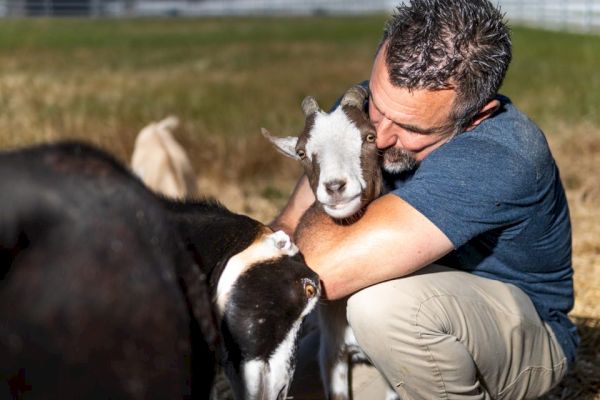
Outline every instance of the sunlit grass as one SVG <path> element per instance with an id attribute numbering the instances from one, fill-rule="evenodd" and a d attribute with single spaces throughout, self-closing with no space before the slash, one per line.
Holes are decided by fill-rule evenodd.
<path id="1" fill-rule="evenodd" d="M 346 86 L 365 77 L 383 18 L 332 18 L 203 20 L 34 20 L 8 21 L 0 26 L 0 107 L 0 146 L 7 147 L 64 137 L 81 137 L 109 147 L 122 157 L 128 154 L 135 134 L 146 122 L 176 113 L 184 122 L 183 139 L 200 150 L 201 135 L 236 137 L 230 140 L 249 140 L 258 135 L 262 125 L 283 133 L 294 133 L 299 129 L 303 118 L 298 106 L 305 95 L 314 94 L 325 105 L 330 104 Z"/>
<path id="2" fill-rule="evenodd" d="M 512 97 L 535 120 L 546 130 L 555 133 L 555 126 L 559 121 L 570 125 L 589 124 L 600 128 L 600 74 L 597 69 L 600 64 L 600 36 L 594 35 L 575 34 L 521 28 L 513 30 L 514 57 L 503 90 Z"/>
<path id="3" fill-rule="evenodd" d="M 348 85 L 368 77 L 374 49 L 378 41 L 385 16 L 358 18 L 281 18 L 118 20 L 7 20 L 0 24 L 0 146 L 7 147 L 65 137 L 83 137 L 112 148 L 123 158 L 129 151 L 135 134 L 146 122 L 176 113 L 184 122 L 183 137 L 194 147 L 204 135 L 233 137 L 237 140 L 250 140 L 264 125 L 280 134 L 297 132 L 303 123 L 299 103 L 306 94 L 314 95 L 326 109 Z M 600 57 L 599 37 L 514 28 L 514 60 L 503 90 L 551 135 L 556 134 L 555 125 L 587 124 L 600 127 L 600 74 L 594 72 Z"/>

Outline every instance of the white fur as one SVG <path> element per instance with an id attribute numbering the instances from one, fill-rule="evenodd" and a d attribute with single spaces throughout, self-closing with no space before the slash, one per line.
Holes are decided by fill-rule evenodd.
<path id="1" fill-rule="evenodd" d="M 326 213 L 335 218 L 344 218 L 354 215 L 361 205 L 361 195 L 367 186 L 363 174 L 361 166 L 362 139 L 361 133 L 354 123 L 349 119 L 339 106 L 333 113 L 327 114 L 320 112 L 316 114 L 314 125 L 306 146 L 306 155 L 312 157 L 316 154 L 320 170 L 317 189 L 315 194 L 317 201 L 321 203 Z M 339 398 L 350 399 L 348 380 L 350 365 L 349 359 L 365 362 L 369 360 L 360 348 L 352 330 L 346 319 L 346 301 L 338 300 L 320 309 L 321 347 L 319 351 L 319 357 L 322 379 L 328 393 Z M 326 184 L 332 181 L 345 181 L 346 185 L 345 190 L 339 194 L 329 194 L 326 189 Z M 391 387 L 386 394 L 386 399 L 398 399 Z"/>
<path id="2" fill-rule="evenodd" d="M 386 389 L 385 400 L 400 400 L 400 398 L 393 388 L 390 386 L 389 385 Z"/>
<path id="3" fill-rule="evenodd" d="M 261 399 L 263 396 L 262 392 L 264 385 L 263 380 L 268 370 L 267 364 L 261 360 L 251 360 L 244 363 L 241 367 L 243 376 L 246 398 L 246 400 Z"/>
<path id="4" fill-rule="evenodd" d="M 328 214 L 335 218 L 345 218 L 354 215 L 359 209 L 361 205 L 360 195 L 367 185 L 362 172 L 360 158 L 362 147 L 362 139 L 360 130 L 348 117 L 340 106 L 332 112 L 328 114 L 320 111 L 315 114 L 315 120 L 307 141 L 305 150 L 306 156 L 311 161 L 316 154 L 320 172 L 318 179 L 318 185 L 315 195 Z M 295 147 L 299 138 L 293 137 L 274 137 L 264 127 L 261 132 L 268 140 L 272 142 L 278 151 L 287 156 L 299 160 Z M 334 180 L 342 180 L 346 184 L 343 192 L 332 194 L 327 193 L 326 184 Z"/>
<path id="5" fill-rule="evenodd" d="M 314 123 L 308 135 L 305 152 L 310 162 L 314 162 L 313 157 L 317 157 L 316 162 L 319 168 L 319 177 L 310 176 L 311 183 L 316 177 L 318 183 L 315 192 L 316 198 L 327 214 L 334 218 L 342 219 L 355 215 L 362 203 L 361 196 L 367 187 L 361 166 L 361 157 L 363 146 L 361 133 L 355 123 L 348 118 L 342 107 L 338 108 L 329 114 L 319 111 L 315 113 L 304 111 L 307 116 L 314 116 Z M 367 358 L 360 348 L 353 333 L 346 320 L 346 300 L 331 301 L 319 309 L 319 323 L 321 334 L 320 340 L 319 359 L 322 380 L 326 390 L 326 395 L 346 399 L 350 398 L 348 381 L 349 361 L 366 362 Z M 274 144 L 279 151 L 298 160 L 295 147 L 297 142 L 294 137 L 276 138 L 263 129 L 263 135 Z M 345 181 L 345 189 L 336 193 L 328 193 L 326 184 L 335 181 Z M 398 398 L 390 387 L 386 399 Z"/>
<path id="6" fill-rule="evenodd" d="M 298 253 L 298 248 L 283 231 L 278 231 L 273 233 L 266 233 L 262 235 L 251 245 L 239 253 L 230 258 L 219 279 L 216 292 L 216 302 L 218 311 L 222 315 L 229 297 L 230 292 L 240 275 L 257 263 L 263 262 L 285 256 L 292 256 Z"/>
<path id="7" fill-rule="evenodd" d="M 189 159 L 184 149 L 175 139 L 172 134 L 178 123 L 177 117 L 168 117 L 159 122 L 150 124 L 141 130 L 136 139 L 131 161 L 131 167 L 134 173 L 139 176 L 148 187 L 157 192 L 176 198 L 182 198 L 196 193 L 197 189 L 195 181 L 195 175 Z"/>
<path id="8" fill-rule="evenodd" d="M 336 397 L 348 396 L 348 374 L 350 366 L 348 363 L 336 363 L 333 367 L 331 372 L 332 376 L 330 392 Z"/>
<path id="9" fill-rule="evenodd" d="M 318 187 L 315 194 L 317 199 L 324 207 L 327 213 L 335 218 L 346 218 L 357 212 L 361 202 L 359 197 L 366 186 L 360 163 L 360 157 L 362 145 L 361 133 L 354 123 L 349 119 L 341 107 L 329 114 L 317 113 L 312 130 L 306 146 L 306 153 L 309 158 L 317 154 L 320 171 Z M 334 180 L 344 180 L 346 184 L 344 191 L 339 195 L 332 195 L 327 192 L 326 184 Z"/>
<path id="10" fill-rule="evenodd" d="M 290 136 L 286 137 L 277 137 L 270 134 L 265 128 L 261 128 L 261 132 L 264 137 L 271 142 L 272 142 L 277 150 L 284 155 L 292 158 L 298 160 L 299 158 L 296 153 L 295 147 L 298 141 L 298 137 L 294 137 Z"/>
<path id="11" fill-rule="evenodd" d="M 289 388 L 289 384 L 294 372 L 292 365 L 292 358 L 296 342 L 301 326 L 303 318 L 310 313 L 317 303 L 318 298 L 315 295 L 307 304 L 305 308 L 299 317 L 292 326 L 284 339 L 266 362 L 259 360 L 254 360 L 244 363 L 243 368 L 244 385 L 246 389 L 246 400 L 254 400 L 263 399 L 276 400 L 281 393 L 281 399 L 285 399 Z"/>

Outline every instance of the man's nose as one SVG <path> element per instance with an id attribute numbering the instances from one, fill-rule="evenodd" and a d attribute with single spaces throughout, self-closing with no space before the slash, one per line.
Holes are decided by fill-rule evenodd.
<path id="1" fill-rule="evenodd" d="M 376 130 L 377 136 L 376 143 L 378 148 L 383 149 L 393 146 L 397 140 L 396 136 L 392 134 L 391 130 L 393 123 L 388 119 L 384 117 L 376 124 L 374 124 Z"/>

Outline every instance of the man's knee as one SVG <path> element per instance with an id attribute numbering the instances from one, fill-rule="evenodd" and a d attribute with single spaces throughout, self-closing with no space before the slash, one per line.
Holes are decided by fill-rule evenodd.
<path id="1" fill-rule="evenodd" d="M 372 347 L 387 347 L 386 343 L 390 336 L 397 336 L 393 333 L 411 328 L 413 324 L 415 313 L 418 308 L 419 296 L 411 296 L 402 292 L 403 282 L 390 281 L 366 288 L 354 294 L 349 298 L 346 312 L 348 321 L 354 332 L 357 341 L 369 356 L 374 356 L 375 349 L 371 350 Z"/>
<path id="2" fill-rule="evenodd" d="M 354 294 L 348 299 L 346 311 L 348 322 L 355 332 L 355 335 L 361 336 L 362 331 L 381 331 L 387 327 L 384 326 L 389 319 L 388 311 L 384 300 L 376 291 L 370 290 L 372 288 L 367 288 Z"/>
<path id="3" fill-rule="evenodd" d="M 445 267 L 434 265 L 422 269 L 419 273 L 371 286 L 353 294 L 348 300 L 347 311 L 347 319 L 354 332 L 358 342 L 368 354 L 370 346 L 385 346 L 388 339 L 396 342 L 400 339 L 413 337 L 416 331 L 423 328 L 435 331 L 441 329 L 440 324 L 443 324 L 444 314 L 438 307 L 433 307 L 429 300 L 441 294 L 439 288 L 444 285 L 442 281 L 448 279 L 447 274 L 451 270 Z"/>
<path id="4" fill-rule="evenodd" d="M 363 324 L 370 325 L 384 323 L 388 320 L 390 315 L 400 316 L 415 315 L 423 301 L 437 294 L 436 289 L 440 285 L 435 282 L 440 276 L 434 272 L 439 272 L 439 268 L 447 268 L 433 265 L 423 269 L 420 273 L 370 286 L 353 294 L 348 300 L 347 317 L 351 326 Z"/>

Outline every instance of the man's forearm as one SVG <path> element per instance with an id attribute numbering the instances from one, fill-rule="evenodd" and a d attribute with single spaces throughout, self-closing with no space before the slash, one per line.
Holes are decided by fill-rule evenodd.
<path id="1" fill-rule="evenodd" d="M 302 217 L 294 233 L 294 241 L 303 252 L 313 257 L 330 251 L 328 243 L 333 243 L 336 237 L 340 238 L 345 232 L 342 226 L 338 226 L 315 202 Z"/>
<path id="2" fill-rule="evenodd" d="M 303 216 L 294 234 L 294 240 L 303 254 L 309 266 L 315 270 L 320 276 L 323 284 L 324 294 L 325 297 L 332 298 L 333 290 L 332 285 L 339 283 L 331 275 L 328 269 L 331 264 L 324 262 L 331 259 L 337 255 L 334 254 L 335 248 L 339 246 L 339 239 L 343 238 L 347 233 L 347 227 L 337 224 L 319 207 L 315 203 L 306 212 Z"/>
<path id="3" fill-rule="evenodd" d="M 409 274 L 435 261 L 452 249 L 452 244 L 444 234 L 421 214 L 399 198 L 393 195 L 386 195 L 371 204 L 361 219 L 350 225 L 337 224 L 323 212 L 311 208 L 302 221 L 295 235 L 295 239 L 309 266 L 321 276 L 326 298 L 335 299 L 349 295 L 365 287 Z"/>
<path id="4" fill-rule="evenodd" d="M 360 289 L 383 280 L 375 273 L 382 272 L 378 265 L 378 257 L 376 253 L 377 243 L 372 239 L 374 231 L 368 237 L 359 233 L 361 226 L 345 225 L 335 222 L 321 209 L 315 205 L 309 209 L 303 217 L 295 233 L 294 239 L 304 256 L 309 266 L 319 274 L 323 285 L 324 297 L 331 299 L 344 297 Z M 371 242 L 370 246 L 364 245 Z M 361 236 L 361 240 L 355 240 Z"/>

